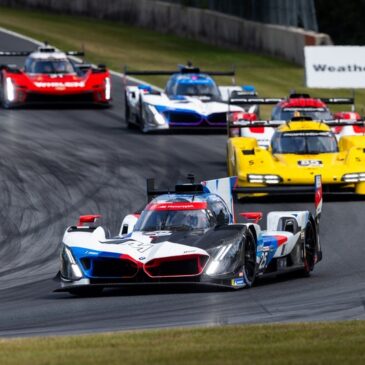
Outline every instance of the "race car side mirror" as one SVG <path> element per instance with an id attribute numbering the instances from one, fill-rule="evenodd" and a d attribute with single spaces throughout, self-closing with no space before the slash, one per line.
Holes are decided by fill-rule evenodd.
<path id="1" fill-rule="evenodd" d="M 263 217 L 263 213 L 261 212 L 242 212 L 244 213 L 240 213 L 240 215 L 248 220 L 252 220 L 255 222 L 253 223 L 258 223 L 262 218 Z"/>
<path id="2" fill-rule="evenodd" d="M 95 224 L 97 220 L 102 216 L 98 214 L 92 214 L 90 215 L 83 215 L 79 217 L 79 221 L 77 225 L 78 226 L 84 226 L 85 224 L 92 225 L 90 224 Z"/>

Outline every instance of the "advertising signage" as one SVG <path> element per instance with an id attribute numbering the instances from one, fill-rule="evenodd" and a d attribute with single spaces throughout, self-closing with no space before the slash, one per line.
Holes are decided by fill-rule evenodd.
<path id="1" fill-rule="evenodd" d="M 304 48 L 305 54 L 305 62 L 306 86 L 312 88 L 365 88 L 365 47 L 359 46 L 308 46 Z"/>

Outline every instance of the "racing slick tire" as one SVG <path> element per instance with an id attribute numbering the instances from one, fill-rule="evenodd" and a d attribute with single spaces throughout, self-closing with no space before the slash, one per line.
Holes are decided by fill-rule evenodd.
<path id="1" fill-rule="evenodd" d="M 314 267 L 315 263 L 316 240 L 317 240 L 316 236 L 316 232 L 312 220 L 309 220 L 305 228 L 305 235 L 303 247 L 302 251 L 304 267 L 301 272 L 302 272 L 303 276 L 309 276 Z"/>
<path id="2" fill-rule="evenodd" d="M 4 81 L 2 78 L 0 81 L 1 88 L 0 86 L 0 103 L 2 107 L 2 108 L 7 109 L 11 109 L 12 105 L 13 104 L 6 100 L 5 99 L 5 88 Z"/>
<path id="3" fill-rule="evenodd" d="M 69 292 L 69 293 L 75 296 L 82 297 L 95 297 L 101 295 L 102 292 L 104 288 L 102 287 L 83 287 L 79 288 L 70 289 Z"/>
<path id="4" fill-rule="evenodd" d="M 125 119 L 126 125 L 128 129 L 133 129 L 134 127 L 135 126 L 131 123 L 130 108 L 128 104 L 127 96 L 125 94 Z"/>
<path id="5" fill-rule="evenodd" d="M 246 233 L 244 244 L 242 248 L 242 268 L 243 276 L 245 280 L 247 288 L 251 288 L 254 283 L 256 276 L 257 267 L 256 262 L 256 239 L 249 228 Z"/>

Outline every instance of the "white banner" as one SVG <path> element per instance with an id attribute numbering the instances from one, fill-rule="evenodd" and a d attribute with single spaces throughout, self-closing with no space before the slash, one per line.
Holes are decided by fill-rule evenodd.
<path id="1" fill-rule="evenodd" d="M 313 88 L 365 88 L 365 47 L 359 46 L 307 46 L 305 49 L 305 60 L 306 86 Z"/>

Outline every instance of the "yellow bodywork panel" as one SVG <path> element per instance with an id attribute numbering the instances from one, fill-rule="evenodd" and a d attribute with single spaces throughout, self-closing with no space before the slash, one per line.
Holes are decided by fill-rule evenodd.
<path id="1" fill-rule="evenodd" d="M 229 175 L 237 175 L 239 187 L 271 186 L 275 184 L 266 184 L 254 182 L 249 182 L 248 175 L 275 175 L 279 177 L 281 185 L 306 185 L 313 184 L 316 175 L 321 175 L 323 185 L 337 185 L 341 187 L 354 187 L 357 194 L 365 194 L 365 182 L 354 182 L 344 181 L 344 175 L 363 172 L 365 181 L 365 136 L 345 136 L 340 139 L 338 152 L 311 154 L 280 153 L 272 154 L 271 148 L 265 149 L 258 146 L 257 141 L 253 138 L 239 137 L 229 138 L 227 148 L 227 162 Z M 312 121 L 299 122 L 295 121 L 278 127 L 277 133 L 284 132 L 312 131 L 317 132 L 330 132 L 330 128 L 326 124 Z"/>

